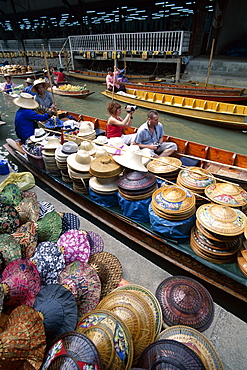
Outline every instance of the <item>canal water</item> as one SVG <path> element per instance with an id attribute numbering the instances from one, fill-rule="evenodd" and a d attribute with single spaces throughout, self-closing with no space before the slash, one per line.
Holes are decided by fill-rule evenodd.
<path id="1" fill-rule="evenodd" d="M 239 131 L 226 129 L 191 121 L 166 114 L 160 112 L 160 122 L 163 124 L 166 134 L 177 137 L 232 151 L 243 154 L 247 154 L 247 133 Z M 82 86 L 86 83 L 88 90 L 96 92 L 87 98 L 81 100 L 68 97 L 62 97 L 55 94 L 56 103 L 59 108 L 104 119 L 107 119 L 107 105 L 111 100 L 100 93 L 105 89 L 104 83 L 95 83 L 71 78 L 68 82 L 74 85 L 78 85 Z M 16 138 L 14 127 L 14 119 L 15 113 L 18 108 L 14 105 L 11 99 L 0 93 L 0 111 L 2 118 L 7 124 L 0 127 L 0 155 L 6 158 L 7 154 L 3 146 L 7 137 L 14 139 Z M 143 108 L 138 108 L 134 115 L 133 126 L 138 127 L 145 121 L 148 110 Z M 24 80 L 18 79 L 14 79 L 14 83 L 19 84 L 23 84 Z M 124 105 L 122 103 L 122 117 L 125 117 Z"/>

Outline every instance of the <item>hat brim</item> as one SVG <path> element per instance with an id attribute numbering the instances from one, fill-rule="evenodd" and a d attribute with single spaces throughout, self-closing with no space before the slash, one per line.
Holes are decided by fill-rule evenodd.
<path id="1" fill-rule="evenodd" d="M 88 164 L 81 164 L 75 161 L 75 157 L 77 153 L 73 153 L 67 157 L 67 164 L 73 169 L 77 171 L 87 172 L 89 171 L 92 159 L 92 157 L 90 157 L 90 163 Z"/>
<path id="2" fill-rule="evenodd" d="M 30 109 L 37 109 L 39 105 L 36 101 L 32 99 L 28 99 L 28 102 L 26 102 L 23 100 L 25 99 L 20 96 L 20 97 L 14 99 L 13 102 L 16 106 L 23 108 Z"/>
<path id="3" fill-rule="evenodd" d="M 76 152 L 66 153 L 68 154 L 64 153 L 63 153 L 62 149 L 62 145 L 61 145 L 56 149 L 55 153 L 55 157 L 56 156 L 59 158 L 67 158 L 69 155 L 77 153 L 78 149 L 77 150 Z"/>
<path id="4" fill-rule="evenodd" d="M 148 169 L 143 165 L 142 160 L 138 164 L 134 159 L 134 155 L 132 158 L 127 154 L 128 155 L 123 155 L 121 156 L 117 155 L 113 155 L 113 159 L 119 164 L 130 169 L 137 171 L 144 172 L 148 172 Z M 142 156 L 141 157 L 142 159 Z"/>

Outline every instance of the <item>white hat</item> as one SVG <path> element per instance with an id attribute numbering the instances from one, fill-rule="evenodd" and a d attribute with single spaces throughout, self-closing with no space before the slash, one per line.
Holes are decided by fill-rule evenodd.
<path id="1" fill-rule="evenodd" d="M 95 158 L 96 158 L 104 156 L 107 156 L 107 152 L 103 147 L 99 147 L 96 149 Z"/>
<path id="2" fill-rule="evenodd" d="M 107 137 L 102 135 L 100 135 L 94 140 L 92 141 L 96 144 L 102 145 L 107 143 L 108 141 Z"/>
<path id="3" fill-rule="evenodd" d="M 126 151 L 121 156 L 117 155 L 114 155 L 113 158 L 117 163 L 123 166 L 133 170 L 144 172 L 148 172 L 147 168 L 143 165 L 142 160 L 142 152 L 137 145 L 130 145 Z"/>
<path id="4" fill-rule="evenodd" d="M 34 142 L 38 142 L 44 140 L 49 134 L 48 132 L 47 134 L 43 128 L 38 128 L 36 129 L 35 129 L 34 133 L 35 134 L 30 136 L 30 140 Z M 28 95 L 30 95 L 29 93 Z"/>
<path id="5" fill-rule="evenodd" d="M 94 127 L 94 126 L 93 122 L 89 121 L 82 121 L 81 120 L 80 125 L 79 134 L 78 132 L 77 136 L 86 136 L 95 132 Z"/>
<path id="6" fill-rule="evenodd" d="M 78 150 L 78 146 L 75 142 L 69 141 L 58 147 L 55 152 L 55 156 L 58 158 L 66 158 L 71 154 L 76 153 Z"/>
<path id="7" fill-rule="evenodd" d="M 60 145 L 60 140 L 55 136 L 50 136 L 46 138 L 48 139 L 47 140 L 43 147 L 43 149 L 54 149 L 54 150 L 58 148 Z"/>
<path id="8" fill-rule="evenodd" d="M 108 144 L 104 146 L 104 149 L 109 153 L 115 155 L 122 155 L 127 148 L 127 145 L 125 145 L 120 137 L 113 137 L 109 139 Z"/>
<path id="9" fill-rule="evenodd" d="M 77 171 L 88 172 L 90 168 L 90 166 L 92 159 L 88 153 L 84 150 L 78 150 L 78 152 L 76 153 L 70 154 L 67 158 L 67 164 L 73 169 Z"/>
<path id="10" fill-rule="evenodd" d="M 35 100 L 34 102 L 33 96 L 28 93 L 26 93 L 22 92 L 19 97 L 13 100 L 13 103 L 18 106 L 22 108 L 31 109 L 37 109 L 39 105 Z"/>
<path id="11" fill-rule="evenodd" d="M 118 180 L 119 176 L 113 176 L 115 177 L 103 178 L 91 177 L 89 181 L 89 185 L 91 189 L 97 193 L 107 193 L 116 192 L 118 189 L 117 182 L 117 178 Z"/>
<path id="12" fill-rule="evenodd" d="M 83 150 L 87 151 L 89 155 L 91 155 L 95 154 L 96 150 L 96 148 L 95 144 L 89 141 L 82 141 L 80 147 L 79 145 L 79 150 Z"/>
<path id="13" fill-rule="evenodd" d="M 31 78 L 27 78 L 25 82 L 28 83 L 33 84 L 33 80 Z"/>
<path id="14" fill-rule="evenodd" d="M 38 79 L 34 81 L 33 86 L 31 90 L 33 93 L 37 93 L 38 92 L 37 87 L 39 84 L 43 84 L 46 91 L 47 87 L 48 89 L 49 83 L 45 82 L 46 81 L 42 79 Z"/>

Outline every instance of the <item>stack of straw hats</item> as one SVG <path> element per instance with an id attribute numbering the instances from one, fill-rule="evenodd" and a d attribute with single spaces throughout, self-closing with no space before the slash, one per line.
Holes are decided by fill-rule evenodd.
<path id="1" fill-rule="evenodd" d="M 115 314 L 108 310 L 100 309 L 96 309 L 85 315 L 79 320 L 76 330 L 87 336 L 95 345 L 100 355 L 104 369 L 116 369 L 121 370 L 130 369 L 132 364 L 134 351 L 132 337 L 128 328 L 124 322 Z"/>
<path id="2" fill-rule="evenodd" d="M 217 183 L 209 186 L 205 189 L 205 193 L 210 200 L 215 203 L 237 208 L 243 207 L 247 205 L 247 192 L 242 188 L 240 186 L 229 183 Z"/>
<path id="3" fill-rule="evenodd" d="M 148 172 L 133 171 L 128 173 L 127 173 L 120 177 L 117 182 L 118 190 L 120 194 L 124 199 L 131 200 L 141 200 L 146 199 L 152 196 L 153 191 L 157 189 L 157 184 L 156 179 L 154 175 Z"/>
<path id="4" fill-rule="evenodd" d="M 96 133 L 94 129 L 94 124 L 90 121 L 80 121 L 80 125 L 79 132 L 77 135 L 80 139 L 87 140 L 89 140 L 90 141 L 95 139 L 96 137 Z"/>
<path id="5" fill-rule="evenodd" d="M 117 184 L 116 182 L 119 176 L 122 171 L 122 167 L 117 163 L 115 161 L 110 155 L 105 156 L 101 156 L 95 159 L 91 162 L 90 169 L 90 173 L 93 177 L 89 181 L 89 186 L 95 193 L 100 194 L 106 195 L 115 194 L 117 191 Z"/>
<path id="6" fill-rule="evenodd" d="M 196 213 L 197 220 L 196 221 L 196 225 L 192 230 L 190 243 L 191 247 L 197 255 L 211 262 L 220 264 L 221 263 L 228 263 L 234 261 L 236 258 L 237 253 L 241 246 L 241 240 L 240 236 L 243 232 L 246 225 L 246 216 L 239 210 L 226 206 L 210 203 L 212 204 L 206 204 L 199 207 Z"/>
<path id="7" fill-rule="evenodd" d="M 152 308 L 142 296 L 133 290 L 122 290 L 116 289 L 101 300 L 97 307 L 99 309 L 109 310 L 115 314 L 125 323 L 129 330 L 132 337 L 134 348 L 134 354 L 133 363 L 135 364 L 143 350 L 151 343 L 153 342 L 156 335 L 155 317 Z"/>
<path id="8" fill-rule="evenodd" d="M 147 170 L 159 176 L 170 181 L 176 181 L 176 179 L 182 165 L 182 163 L 178 158 L 170 157 L 162 157 L 160 158 L 154 159 L 150 161 L 147 165 Z"/>
<path id="9" fill-rule="evenodd" d="M 88 192 L 89 179 L 91 178 L 91 174 L 89 172 L 91 163 L 93 159 L 93 157 L 91 157 L 87 151 L 83 150 L 78 150 L 78 152 L 71 154 L 67 157 L 67 165 L 69 177 L 72 179 L 73 183 L 73 189 L 78 192 L 83 194 L 87 194 Z"/>
<path id="10" fill-rule="evenodd" d="M 42 154 L 43 159 L 45 166 L 46 172 L 53 175 L 60 175 L 60 171 L 56 164 L 55 153 L 56 149 L 60 146 L 60 141 L 57 137 L 53 136 L 49 136 L 48 138 L 47 136 L 47 141 L 43 147 Z"/>
<path id="11" fill-rule="evenodd" d="M 55 152 L 55 158 L 58 169 L 59 168 L 62 178 L 64 182 L 68 183 L 72 182 L 72 181 L 69 176 L 67 165 L 67 157 L 71 154 L 76 153 L 78 150 L 78 146 L 75 142 L 69 141 L 58 147 Z"/>
<path id="12" fill-rule="evenodd" d="M 195 212 L 195 197 L 193 193 L 187 189 L 182 187 L 176 186 L 170 185 L 172 186 L 165 186 L 158 189 L 153 193 L 152 200 L 152 208 L 155 213 L 159 216 L 166 219 L 175 221 L 189 219 Z"/>
<path id="13" fill-rule="evenodd" d="M 211 173 L 204 169 L 196 167 L 191 167 L 182 170 L 179 172 L 177 180 L 177 184 L 186 188 L 195 193 L 196 199 L 196 205 L 199 206 L 202 204 L 207 202 L 208 201 L 200 196 L 200 195 L 204 196 L 204 191 L 207 186 L 211 185 L 211 186 L 215 184 L 215 180 L 212 175 Z"/>

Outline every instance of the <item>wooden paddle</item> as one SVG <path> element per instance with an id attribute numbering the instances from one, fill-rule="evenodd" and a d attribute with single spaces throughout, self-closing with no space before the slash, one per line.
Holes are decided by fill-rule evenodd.
<path id="1" fill-rule="evenodd" d="M 8 138 L 6 140 L 7 144 L 16 150 L 23 154 L 25 154 L 25 152 L 22 147 L 21 148 L 20 142 L 18 142 L 12 139 Z"/>
<path id="2" fill-rule="evenodd" d="M 51 87 L 51 91 L 53 98 L 54 106 L 56 107 L 55 97 L 52 85 L 52 81 L 50 73 L 50 71 L 47 60 L 45 53 L 44 43 L 43 45 L 42 43 L 42 51 L 44 56 L 45 66 L 46 70 L 47 70 L 49 82 Z"/>

